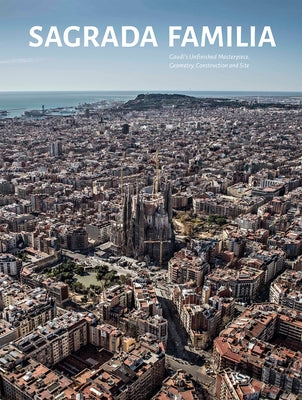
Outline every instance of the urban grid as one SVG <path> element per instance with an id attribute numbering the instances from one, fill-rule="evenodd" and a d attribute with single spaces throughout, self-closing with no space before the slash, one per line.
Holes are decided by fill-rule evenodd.
<path id="1" fill-rule="evenodd" d="M 127 102 L 84 104 L 65 114 L 60 110 L 31 110 L 21 117 L 11 118 L 3 113 L 0 124 L 0 397 L 6 400 L 262 400 L 302 400 L 302 107 L 299 101 L 291 98 L 216 99 L 167 94 L 142 94 Z"/>

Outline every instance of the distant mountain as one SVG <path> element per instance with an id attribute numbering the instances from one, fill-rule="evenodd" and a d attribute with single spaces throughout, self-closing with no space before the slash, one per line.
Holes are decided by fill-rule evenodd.
<path id="1" fill-rule="evenodd" d="M 214 106 L 219 104 L 221 107 L 221 103 L 232 103 L 233 106 L 235 101 L 227 99 L 200 98 L 195 97 L 186 95 L 178 94 L 139 94 L 136 98 L 125 103 L 122 107 L 123 109 L 138 110 L 156 109 L 169 108 L 185 108 L 197 106 L 205 107 L 206 106 Z"/>
<path id="2" fill-rule="evenodd" d="M 118 108 L 119 110 L 126 111 L 130 110 L 137 111 L 171 108 L 188 108 L 205 107 L 209 108 L 224 107 L 245 107 L 250 109 L 257 108 L 266 108 L 271 107 L 280 108 L 295 109 L 299 106 L 287 105 L 278 103 L 274 104 L 274 103 L 259 104 L 254 101 L 249 101 L 232 99 L 222 98 L 201 98 L 179 94 L 160 94 L 153 93 L 149 94 L 140 94 L 133 100 L 128 101 Z"/>

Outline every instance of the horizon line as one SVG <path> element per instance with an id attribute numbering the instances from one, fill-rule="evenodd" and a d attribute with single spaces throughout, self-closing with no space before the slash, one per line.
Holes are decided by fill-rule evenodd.
<path id="1" fill-rule="evenodd" d="M 0 90 L 0 94 L 5 93 L 35 93 L 50 92 L 54 93 L 71 92 L 127 92 L 144 92 L 142 93 L 151 92 L 206 92 L 231 93 L 235 92 L 242 93 L 247 93 L 245 92 L 254 93 L 302 93 L 302 89 L 300 90 L 241 90 L 243 89 L 237 90 L 222 90 L 214 89 L 216 90 L 183 89 L 120 89 L 122 90 L 116 89 L 74 89 L 70 90 L 66 89 L 58 90 L 45 89 L 41 90 Z"/>

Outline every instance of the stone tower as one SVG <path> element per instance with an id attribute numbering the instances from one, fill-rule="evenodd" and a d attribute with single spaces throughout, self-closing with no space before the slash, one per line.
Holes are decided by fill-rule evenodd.
<path id="1" fill-rule="evenodd" d="M 125 192 L 122 213 L 123 244 L 122 249 L 123 254 L 134 257 L 138 259 L 144 259 L 145 255 L 149 257 L 151 261 L 160 266 L 165 264 L 172 257 L 174 248 L 175 240 L 172 223 L 172 213 L 171 190 L 170 183 L 163 186 L 163 191 L 155 194 L 149 193 L 147 189 L 143 190 L 132 196 L 129 189 Z"/>

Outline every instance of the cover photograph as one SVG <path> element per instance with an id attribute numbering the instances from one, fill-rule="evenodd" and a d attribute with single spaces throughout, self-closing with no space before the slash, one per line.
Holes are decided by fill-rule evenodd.
<path id="1" fill-rule="evenodd" d="M 0 400 L 283 400 L 302 399 L 302 49 L 302 1 L 192 0 L 0 0 Z"/>

